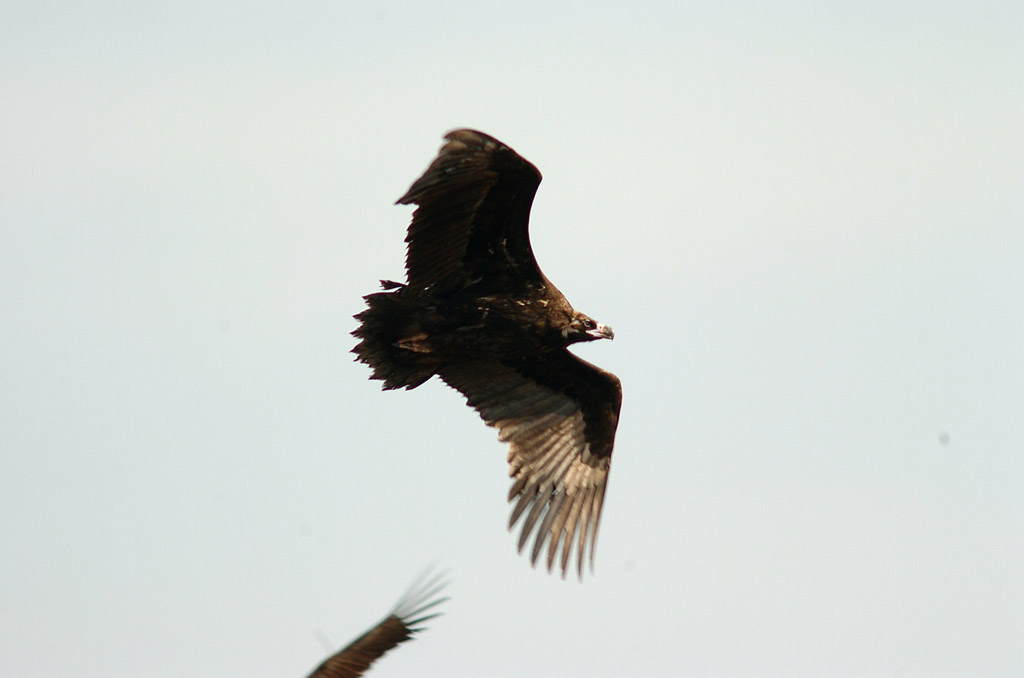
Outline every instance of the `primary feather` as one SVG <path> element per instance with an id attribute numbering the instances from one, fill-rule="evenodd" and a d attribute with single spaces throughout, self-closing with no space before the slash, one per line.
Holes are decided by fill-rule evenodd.
<path id="1" fill-rule="evenodd" d="M 439 615 L 430 610 L 448 599 L 437 597 L 445 584 L 442 580 L 443 574 L 419 578 L 383 620 L 345 647 L 326 659 L 307 678 L 358 678 L 381 656 L 401 643 L 411 639 L 414 634 L 422 630 L 421 624 Z"/>

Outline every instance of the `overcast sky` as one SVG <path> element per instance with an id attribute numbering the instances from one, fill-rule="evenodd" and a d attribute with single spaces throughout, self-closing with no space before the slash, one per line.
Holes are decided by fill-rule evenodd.
<path id="1" fill-rule="evenodd" d="M 450 569 L 450 599 L 420 638 L 381 660 L 373 676 L 1024 676 L 1024 65 L 1024 5 L 1014 2 L 717 3 L 360 3 L 7 2 L 0 14 L 0 661 L 7 676 L 300 676 L 380 618 L 427 565 Z M 387 394 L 351 356 L 353 316 L 381 278 L 401 279 L 409 208 L 392 204 L 432 160 L 446 131 L 465 125 L 496 135 L 537 165 L 545 176 L 534 206 L 531 237 L 540 265 L 578 309 L 615 328 L 616 340 L 581 347 L 578 353 L 621 377 L 625 396 L 593 574 L 580 583 L 531 568 L 507 532 L 507 451 L 458 394 L 439 383 Z"/>

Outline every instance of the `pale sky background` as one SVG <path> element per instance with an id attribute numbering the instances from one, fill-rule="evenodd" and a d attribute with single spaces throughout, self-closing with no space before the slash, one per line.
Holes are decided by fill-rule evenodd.
<path id="1" fill-rule="evenodd" d="M 583 3 L 183 2 L 154 4 L 114 2 L 7 2 L 0 12 L 0 658 L 4 676 L 303 676 L 329 652 L 381 618 L 419 571 L 432 564 L 450 569 L 452 598 L 426 632 L 372 669 L 381 678 L 548 676 L 1024 676 L 1024 3 L 994 2 Z M 354 315 L 379 278 L 401 278 L 409 208 L 392 205 L 432 159 L 448 129 L 474 126 L 507 142 L 545 173 L 532 218 L 533 245 L 543 269 L 579 309 L 614 327 L 618 338 L 578 350 L 622 379 L 625 397 L 593 575 L 580 584 L 531 568 L 507 532 L 505 449 L 455 392 L 433 382 L 411 392 L 383 392 L 349 353 Z"/>

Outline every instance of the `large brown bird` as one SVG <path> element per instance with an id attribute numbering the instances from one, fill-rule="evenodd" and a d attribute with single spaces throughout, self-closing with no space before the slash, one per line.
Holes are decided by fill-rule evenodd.
<path id="1" fill-rule="evenodd" d="M 308 678 L 355 678 L 362 675 L 374 661 L 399 644 L 411 639 L 412 635 L 422 630 L 420 624 L 435 617 L 440 613 L 424 614 L 448 598 L 436 598 L 444 586 L 443 573 L 431 577 L 423 576 L 414 583 L 386 618 L 344 648 L 328 658 L 310 674 Z"/>
<path id="2" fill-rule="evenodd" d="M 362 324 L 352 333 L 361 340 L 352 352 L 373 368 L 372 378 L 384 381 L 383 389 L 415 388 L 435 374 L 462 393 L 487 424 L 499 429 L 499 439 L 510 443 L 508 458 L 513 481 L 508 500 L 516 499 L 508 527 L 525 515 L 518 545 L 520 551 L 535 533 L 531 557 L 534 564 L 547 541 L 547 564 L 550 571 L 560 546 L 563 578 L 575 541 L 580 575 L 588 546 L 591 564 L 621 403 L 621 384 L 616 377 L 567 351 L 570 344 L 614 337 L 610 328 L 577 311 L 541 271 L 532 252 L 528 231 L 530 209 L 542 175 L 534 166 L 498 140 L 477 131 L 461 129 L 448 134 L 438 156 L 398 203 L 418 205 L 407 233 L 406 284 L 382 280 L 384 291 L 365 296 L 368 308 L 355 317 Z"/>

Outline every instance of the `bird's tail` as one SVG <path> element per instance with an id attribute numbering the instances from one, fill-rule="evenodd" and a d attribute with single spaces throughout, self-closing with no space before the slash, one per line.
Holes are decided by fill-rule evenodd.
<path id="1" fill-rule="evenodd" d="M 393 291 L 373 293 L 364 297 L 369 307 L 354 317 L 361 323 L 352 334 L 361 340 L 352 351 L 358 356 L 358 360 L 370 366 L 373 370 L 372 378 L 384 381 L 383 389 L 414 388 L 433 376 L 438 365 L 427 346 L 422 340 L 417 318 L 420 310 L 420 302 L 404 293 L 405 287 L 397 283 L 382 280 L 382 288 Z"/>

